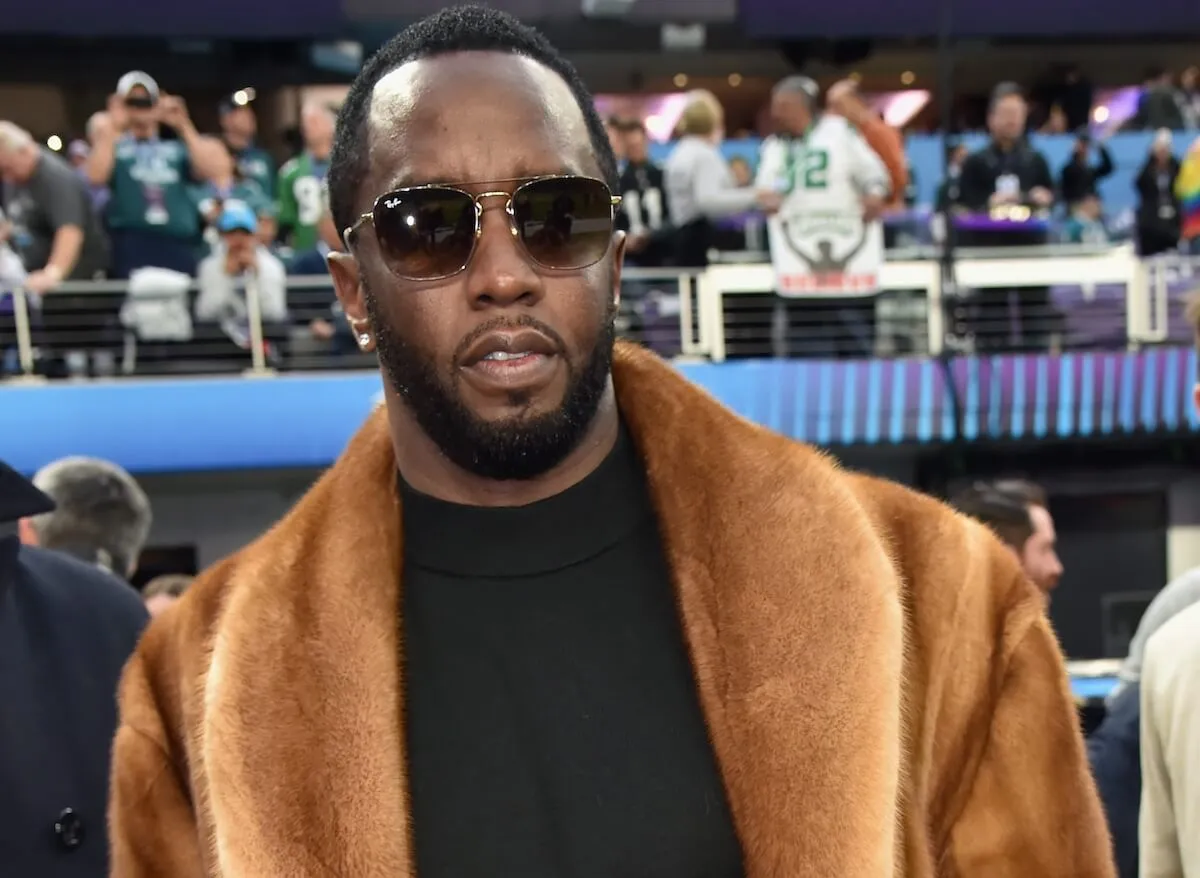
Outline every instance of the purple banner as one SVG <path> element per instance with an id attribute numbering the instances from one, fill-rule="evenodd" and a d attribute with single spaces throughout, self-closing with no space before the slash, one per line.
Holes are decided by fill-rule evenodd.
<path id="1" fill-rule="evenodd" d="M 37 0 L 33 2 L 7 4 L 0 22 L 0 31 L 10 34 L 64 36 L 114 37 L 220 38 L 241 39 L 334 37 L 341 30 L 344 20 L 342 0 L 205 0 L 181 3 L 155 3 L 141 0 Z"/>
<path id="2" fill-rule="evenodd" d="M 1150 3 L 1132 3 L 1127 0 L 1007 0 L 1001 4 L 990 0 L 909 0 L 903 4 L 881 0 L 839 0 L 835 3 L 802 3 L 797 0 L 740 0 L 740 19 L 750 36 L 769 39 L 907 37 L 930 37 L 940 33 L 944 6 L 952 8 L 950 26 L 952 34 L 965 37 L 1076 37 L 1170 35 L 1181 38 L 1200 34 L 1200 3 L 1195 0 L 1156 0 Z"/>

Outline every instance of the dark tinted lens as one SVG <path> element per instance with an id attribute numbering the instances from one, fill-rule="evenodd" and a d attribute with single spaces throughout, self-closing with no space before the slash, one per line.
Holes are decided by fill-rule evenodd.
<path id="1" fill-rule="evenodd" d="M 513 197 L 513 209 L 518 233 L 530 256 L 545 267 L 560 269 L 579 269 L 593 264 L 603 257 L 609 246 L 613 229 L 611 191 L 600 181 L 581 178 L 555 178 L 533 181 L 520 187 Z"/>
<path id="2" fill-rule="evenodd" d="M 471 198 L 462 192 L 438 188 L 400 191 L 383 196 L 376 204 L 374 214 L 375 231 L 385 260 L 393 273 L 408 279 L 432 279 L 452 275 L 463 269 L 469 260 L 475 241 L 475 205 Z"/>
<path id="3" fill-rule="evenodd" d="M 154 107 L 154 102 L 150 97 L 138 96 L 131 96 L 124 99 L 125 107 L 137 109 L 148 109 Z"/>

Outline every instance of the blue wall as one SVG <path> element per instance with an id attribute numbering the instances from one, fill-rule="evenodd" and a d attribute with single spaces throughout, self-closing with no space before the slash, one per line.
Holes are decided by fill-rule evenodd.
<path id="1" fill-rule="evenodd" d="M 946 373 L 930 359 L 850 361 L 756 361 L 681 365 L 681 372 L 739 413 L 786 435 L 827 446 L 941 443 L 955 438 L 955 397 L 960 402 L 964 440 L 1112 438 L 1119 435 L 1196 431 L 1200 423 L 1187 391 L 1198 369 L 1196 349 L 1186 345 L 1127 352 L 956 358 Z M 272 378 L 216 378 L 140 380 L 5 387 L 0 392 L 0 459 L 28 473 L 61 456 L 80 454 L 112 459 L 134 472 L 192 472 L 214 470 L 325 467 L 335 458 L 381 397 L 381 381 L 377 371 L 326 375 L 288 374 Z"/>
<path id="2" fill-rule="evenodd" d="M 1107 142 L 1116 167 L 1114 174 L 1101 184 L 1101 192 L 1110 216 L 1137 206 L 1133 183 L 1148 153 L 1153 136 L 1151 132 L 1134 132 L 1115 135 Z M 943 176 L 942 142 L 940 136 L 914 135 L 907 138 L 906 149 L 918 186 L 918 203 L 931 205 L 937 187 Z M 1056 176 L 1069 157 L 1075 139 L 1070 136 L 1035 136 L 1031 139 L 1035 146 L 1043 152 Z M 757 140 L 726 141 L 722 149 L 728 158 L 738 156 L 756 164 L 759 145 Z M 1176 154 L 1181 156 L 1196 136 L 1195 132 L 1177 132 L 1174 137 Z M 657 161 L 664 161 L 671 148 L 670 144 L 655 144 L 651 152 Z M 971 149 L 981 146 L 986 138 L 984 134 L 973 134 L 963 138 Z"/>

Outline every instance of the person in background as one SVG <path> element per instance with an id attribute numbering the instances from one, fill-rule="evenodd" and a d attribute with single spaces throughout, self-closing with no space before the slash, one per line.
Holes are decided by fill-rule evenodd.
<path id="1" fill-rule="evenodd" d="M 610 115 L 605 121 L 605 128 L 611 148 L 618 161 L 618 171 L 622 170 L 626 159 L 624 147 L 624 127 L 626 120 L 616 115 Z"/>
<path id="2" fill-rule="evenodd" d="M 1040 129 L 1038 133 L 1042 135 L 1056 136 L 1065 134 L 1069 131 L 1067 115 L 1059 104 L 1055 103 L 1050 108 L 1047 114 L 1046 120 Z"/>
<path id="3" fill-rule="evenodd" d="M 1136 234 L 1139 254 L 1146 257 L 1178 249 L 1180 243 L 1181 221 L 1180 203 L 1176 193 L 1176 181 L 1179 177 L 1180 163 L 1173 153 L 1172 132 L 1161 128 L 1155 135 L 1148 155 L 1134 183 L 1139 197 L 1136 221 Z"/>
<path id="4" fill-rule="evenodd" d="M 193 581 L 194 577 L 182 574 L 167 574 L 156 577 L 146 584 L 142 591 L 142 599 L 151 617 L 156 617 L 170 607 L 182 596 Z"/>
<path id="5" fill-rule="evenodd" d="M 0 700 L 0 871 L 13 878 L 107 878 L 109 872 L 106 815 L 111 742 L 117 727 L 116 689 L 121 669 L 131 654 L 149 617 L 134 589 L 90 563 L 84 563 L 55 551 L 21 544 L 10 528 L 16 520 L 53 521 L 57 515 L 54 501 L 0 461 Z"/>
<path id="6" fill-rule="evenodd" d="M 37 143 L 28 132 L 10 122 L 0 121 L 0 203 L 12 224 L 10 240 L 27 273 L 23 288 L 42 297 L 40 326 L 34 337 L 39 350 L 38 372 L 49 377 L 84 374 L 111 375 L 115 369 L 115 354 L 123 340 L 118 315 L 124 296 L 118 293 L 68 293 L 58 289 L 65 280 L 90 280 L 103 275 L 108 262 L 108 246 L 87 185 L 61 156 Z"/>
<path id="7" fill-rule="evenodd" d="M 1092 165 L 1089 161 L 1089 154 L 1093 144 L 1090 132 L 1084 129 L 1077 133 L 1071 158 L 1061 170 L 1059 191 L 1063 201 L 1070 209 L 1089 196 L 1098 196 L 1098 182 L 1108 177 L 1113 173 L 1115 166 L 1107 146 L 1102 142 L 1095 143 L 1098 155 L 1098 163 Z"/>
<path id="8" fill-rule="evenodd" d="M 1038 486 L 1023 480 L 1003 480 L 992 483 L 979 482 L 952 498 L 949 503 L 959 511 L 987 525 L 1016 555 L 1027 576 L 1048 596 L 1057 586 L 1063 570 L 1056 548 L 1056 535 L 1045 492 Z"/>
<path id="9" fill-rule="evenodd" d="M 91 184 L 110 187 L 111 195 L 105 212 L 112 245 L 111 275 L 125 280 L 136 268 L 154 266 L 194 274 L 201 223 L 191 185 L 212 178 L 221 169 L 214 167 L 212 153 L 205 154 L 202 137 L 193 124 L 182 98 L 161 94 L 157 82 L 143 71 L 132 71 L 122 76 L 103 116 L 96 117 L 92 124 L 92 149 L 86 165 Z M 163 139 L 159 133 L 162 125 L 172 129 L 178 139 Z"/>
<path id="10" fill-rule="evenodd" d="M 818 84 L 806 76 L 791 76 L 778 83 L 771 94 L 771 113 L 779 132 L 763 142 L 756 183 L 759 190 L 774 190 L 784 199 L 780 210 L 785 219 L 802 223 L 806 217 L 840 217 L 842 225 L 861 230 L 860 241 L 865 241 L 868 231 L 879 222 L 890 197 L 890 178 L 884 163 L 846 116 L 820 112 Z M 780 297 L 776 304 L 776 356 L 856 357 L 873 355 L 875 347 L 875 291 L 867 295 Z M 849 110 L 855 98 L 845 95 L 838 102 Z"/>
<path id="11" fill-rule="evenodd" d="M 935 194 L 935 212 L 943 216 L 947 216 L 953 207 L 961 202 L 961 179 L 962 169 L 969 154 L 968 146 L 960 142 L 950 146 L 946 158 L 946 173 Z"/>
<path id="12" fill-rule="evenodd" d="M 1200 604 L 1192 604 L 1163 625 L 1147 642 L 1141 681 L 1141 712 L 1140 735 L 1142 778 L 1138 837 L 1140 878 L 1192 878 L 1200 873 Z"/>
<path id="13" fill-rule="evenodd" d="M 1200 255 L 1200 136 L 1192 142 L 1180 163 L 1174 186 L 1174 193 L 1178 202 L 1180 211 L 1180 246 L 1183 251 L 1195 255 Z"/>
<path id="14" fill-rule="evenodd" d="M 46 465 L 33 478 L 34 485 L 54 501 L 56 509 L 43 515 L 21 518 L 19 533 L 23 543 L 69 554 L 80 560 L 100 567 L 124 579 L 132 578 L 151 528 L 152 512 L 149 499 L 135 479 L 119 465 L 100 459 L 84 457 L 66 457 Z"/>
<path id="15" fill-rule="evenodd" d="M 626 160 L 618 184 L 622 202 L 620 206 L 619 224 L 626 232 L 626 260 L 631 266 L 656 267 L 667 264 L 671 254 L 672 234 L 667 203 L 663 170 L 650 158 L 650 141 L 644 125 L 638 119 L 620 123 L 623 136 L 622 146 Z"/>
<path id="16" fill-rule="evenodd" d="M 680 139 L 668 157 L 663 170 L 671 225 L 675 228 L 672 264 L 685 267 L 703 267 L 707 265 L 714 220 L 748 211 L 755 207 L 770 211 L 776 210 L 782 202 L 781 195 L 771 190 L 738 187 L 719 148 L 724 135 L 724 112 L 717 98 L 709 92 L 701 90 L 689 93 L 679 121 Z"/>
<path id="17" fill-rule="evenodd" d="M 258 218 L 251 206 L 236 200 L 227 200 L 216 223 L 221 242 L 200 264 L 197 274 L 198 293 L 194 306 L 195 321 L 219 325 L 224 335 L 238 351 L 245 351 L 251 343 L 247 294 L 248 285 L 254 284 L 265 339 L 287 321 L 286 272 L 282 262 L 261 243 L 258 236 Z"/>
<path id="18" fill-rule="evenodd" d="M 754 171 L 749 162 L 743 157 L 739 156 L 735 156 L 729 160 L 729 165 L 735 184 L 739 187 L 748 187 L 752 185 L 754 181 Z"/>
<path id="19" fill-rule="evenodd" d="M 1182 97 L 1175 86 L 1171 73 L 1164 68 L 1158 67 L 1150 70 L 1147 74 L 1132 125 L 1143 130 L 1166 129 L 1170 131 L 1184 130 L 1186 126 Z"/>
<path id="20" fill-rule="evenodd" d="M 301 153 L 284 164 L 280 169 L 277 190 L 280 238 L 292 251 L 292 271 L 299 274 L 319 274 L 325 272 L 324 257 L 330 251 L 321 234 L 321 221 L 327 212 L 328 204 L 326 185 L 329 157 L 333 142 L 336 118 L 333 109 L 321 103 L 309 102 L 301 110 L 300 129 L 304 147 Z"/>
<path id="21" fill-rule="evenodd" d="M 1105 244 L 1111 239 L 1104 221 L 1102 204 L 1098 195 L 1093 193 L 1085 196 L 1071 205 L 1068 217 L 1063 226 L 1062 237 L 1064 242 L 1076 244 Z"/>
<path id="22" fill-rule="evenodd" d="M 1081 876 L 1110 878 L 1110 853 L 1059 651 L 1036 590 L 987 529 L 904 487 L 845 471 L 826 454 L 749 424 L 643 348 L 613 341 L 624 235 L 613 227 L 617 166 L 593 100 L 574 68 L 538 33 L 491 7 L 447 8 L 409 27 L 364 64 L 343 105 L 330 172 L 330 206 L 349 247 L 329 260 L 335 286 L 363 350 L 377 353 L 385 398 L 337 462 L 275 529 L 199 577 L 177 605 L 154 621 L 123 675 L 109 817 L 115 876 L 246 875 L 396 878 L 686 876 Z M 463 180 L 461 193 L 426 185 Z"/>
<path id="23" fill-rule="evenodd" d="M 238 172 L 234 157 L 220 138 L 205 136 L 200 148 L 213 169 L 212 176 L 197 187 L 195 193 L 200 213 L 207 225 L 203 236 L 211 248 L 221 239 L 215 225 L 226 201 L 234 200 L 250 206 L 257 216 L 259 240 L 265 245 L 271 245 L 275 239 L 275 208 L 272 199 L 256 180 L 241 176 Z"/>
<path id="24" fill-rule="evenodd" d="M 883 163 L 889 177 L 891 199 L 887 207 L 895 209 L 902 208 L 909 181 L 909 171 L 902 134 L 889 124 L 861 98 L 857 83 L 851 79 L 843 79 L 830 86 L 826 93 L 826 108 L 828 112 L 846 119 Z"/>
<path id="25" fill-rule="evenodd" d="M 253 104 L 256 91 L 250 87 L 237 91 L 220 102 L 218 109 L 221 138 L 235 161 L 237 178 L 242 181 L 254 182 L 268 198 L 273 197 L 275 178 L 274 162 L 269 153 L 256 144 L 257 119 Z"/>
<path id="26" fill-rule="evenodd" d="M 1194 130 L 1200 127 L 1200 67 L 1194 66 L 1189 66 L 1180 75 L 1179 93 L 1185 125 L 1188 130 Z"/>
<path id="27" fill-rule="evenodd" d="M 1030 145 L 1026 137 L 1027 106 L 1021 90 L 1014 83 L 1001 83 L 993 90 L 988 113 L 989 143 L 966 158 L 959 182 L 959 206 L 963 212 L 1004 224 L 998 227 L 959 229 L 956 237 L 961 246 L 997 247 L 1045 245 L 1049 234 L 1044 221 L 1054 205 L 1054 183 L 1046 158 Z M 995 288 L 974 291 L 976 306 L 974 333 L 977 351 L 1008 349 L 1012 344 L 1019 350 L 1045 350 L 1056 321 L 1047 286 L 1011 290 Z M 1017 338 L 1011 338 L 1010 299 L 1014 293 L 1017 301 Z"/>
<path id="28" fill-rule="evenodd" d="M 102 274 L 107 264 L 107 249 L 102 228 L 92 208 L 89 192 L 70 165 L 54 152 L 38 144 L 28 132 L 8 121 L 0 121 L 0 179 L 3 193 L 2 204 L 13 226 L 12 240 L 29 274 L 25 285 L 30 291 L 41 294 L 51 292 L 64 280 L 88 280 Z"/>

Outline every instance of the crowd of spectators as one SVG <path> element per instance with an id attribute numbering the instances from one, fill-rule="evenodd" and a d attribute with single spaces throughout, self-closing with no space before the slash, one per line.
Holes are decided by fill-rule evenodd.
<path id="1" fill-rule="evenodd" d="M 18 125 L 0 120 L 0 374 L 14 370 L 12 289 L 27 292 L 40 373 L 51 375 L 110 374 L 129 364 L 129 341 L 203 345 L 207 361 L 225 353 L 244 362 L 252 340 L 246 311 L 251 286 L 264 320 L 263 350 L 270 361 L 287 345 L 323 355 L 353 351 L 352 337 L 329 291 L 289 288 L 288 275 L 325 275 L 324 255 L 341 244 L 328 214 L 325 179 L 336 119 L 335 108 L 309 103 L 300 113 L 301 151 L 276 169 L 274 157 L 258 145 L 253 89 L 237 91 L 219 106 L 219 134 L 200 133 L 181 98 L 163 91 L 150 75 L 134 70 L 120 78 L 106 108 L 89 119 L 86 139 L 71 142 L 61 154 L 43 146 Z M 1132 222 L 1114 222 L 1106 213 L 1099 185 L 1115 168 L 1104 137 L 1079 126 L 1070 159 L 1055 169 L 1029 140 L 1030 109 L 1020 88 L 1008 82 L 997 86 L 987 107 L 988 144 L 974 152 L 954 146 L 930 215 L 919 210 L 900 132 L 889 127 L 846 79 L 821 92 L 811 83 L 813 108 L 846 118 L 884 165 L 889 190 L 871 212 L 889 242 L 936 240 L 968 215 L 995 221 L 957 229 L 957 243 L 968 246 L 1033 245 L 1056 241 L 1094 245 L 1132 236 L 1146 257 L 1170 251 L 1200 252 L 1200 140 L 1183 156 L 1174 152 L 1172 131 L 1200 127 L 1200 95 L 1195 68 L 1177 77 L 1156 70 L 1147 77 L 1136 114 L 1125 127 L 1152 128 L 1155 139 L 1134 183 L 1139 198 Z M 621 161 L 622 226 L 629 234 L 628 261 L 637 267 L 703 266 L 712 250 L 762 252 L 767 249 L 764 218 L 781 204 L 777 193 L 755 182 L 763 170 L 744 157 L 726 161 L 718 148 L 724 135 L 723 110 L 712 96 L 691 96 L 681 118 L 672 160 L 699 189 L 669 185 L 672 175 L 650 159 L 650 139 L 641 119 L 611 117 L 610 136 Z M 1064 133 L 1090 110 L 1090 87 L 1076 76 L 1055 92 L 1038 130 Z M 975 319 L 991 323 L 1015 291 L 1001 290 L 984 293 Z M 1018 307 L 1045 314 L 1047 290 L 1015 290 Z M 1042 347 L 1047 333 L 997 339 L 993 347 Z M 96 279 L 128 282 L 81 294 L 67 282 Z"/>
<path id="2" fill-rule="evenodd" d="M 47 374 L 108 374 L 117 369 L 130 329 L 141 339 L 182 341 L 202 338 L 210 347 L 246 348 L 246 286 L 254 285 L 266 319 L 284 323 L 289 313 L 285 275 L 324 273 L 324 254 L 339 243 L 326 209 L 325 180 L 337 109 L 313 103 L 303 107 L 299 125 L 304 148 L 277 169 L 273 157 L 257 145 L 253 89 L 238 91 L 220 105 L 220 134 L 200 133 L 181 97 L 165 93 L 150 75 L 134 70 L 120 78 L 105 110 L 95 113 L 87 124 L 87 139 L 71 142 L 63 155 L 39 144 L 26 130 L 0 120 L 0 290 L 24 289 L 30 295 L 31 321 L 37 328 L 39 370 Z M 315 344 L 334 348 L 340 341 L 332 294 L 322 294 L 323 300 L 301 302 L 304 328 Z M 68 281 L 129 280 L 108 293 L 74 293 Z M 0 352 L 12 335 L 12 308 L 0 309 Z"/>

